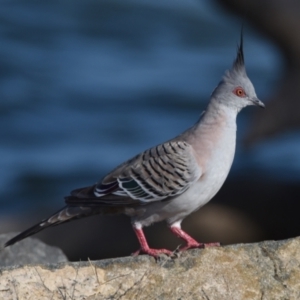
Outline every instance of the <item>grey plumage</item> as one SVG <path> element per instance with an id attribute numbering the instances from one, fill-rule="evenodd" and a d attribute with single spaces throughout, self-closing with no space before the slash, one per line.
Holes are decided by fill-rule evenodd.
<path id="1" fill-rule="evenodd" d="M 141 251 L 150 255 L 156 256 L 161 253 L 172 254 L 168 249 L 151 249 L 147 243 L 142 228 L 156 222 L 165 220 L 174 234 L 186 241 L 187 245 L 182 250 L 194 247 L 203 247 L 205 244 L 198 243 L 181 229 L 181 222 L 185 217 L 205 204 L 219 191 L 227 176 L 234 158 L 236 134 L 236 116 L 243 107 L 250 105 L 265 106 L 257 97 L 253 85 L 247 76 L 244 63 L 243 44 L 242 34 L 241 39 L 232 69 L 226 72 L 222 80 L 212 93 L 207 109 L 200 117 L 196 124 L 172 140 L 149 149 L 120 165 L 106 176 L 98 183 L 90 187 L 74 190 L 65 200 L 67 206 L 52 216 L 25 231 L 9 241 L 4 246 L 10 245 L 47 227 L 57 225 L 75 219 L 97 214 L 116 214 L 123 213 L 131 217 L 133 227 L 141 245 Z"/>
<path id="2" fill-rule="evenodd" d="M 197 179 L 198 175 L 195 168 L 196 162 L 192 154 L 192 149 L 190 145 L 183 141 L 171 141 L 152 148 L 140 154 L 133 159 L 105 177 L 100 185 L 95 186 L 95 194 L 100 197 L 106 194 L 105 184 L 110 185 L 114 183 L 118 183 L 118 187 L 112 194 L 125 197 L 130 196 L 130 198 L 146 203 L 163 200 L 170 196 L 174 196 L 183 192 Z"/>

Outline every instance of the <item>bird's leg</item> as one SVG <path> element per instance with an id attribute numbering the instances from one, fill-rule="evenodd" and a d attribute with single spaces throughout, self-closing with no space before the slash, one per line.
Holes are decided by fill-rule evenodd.
<path id="1" fill-rule="evenodd" d="M 185 241 L 187 246 L 180 248 L 180 251 L 183 251 L 192 248 L 203 248 L 206 246 L 202 243 L 199 243 L 180 228 L 176 226 L 171 226 L 170 229 L 177 237 Z"/>
<path id="2" fill-rule="evenodd" d="M 180 238 L 186 242 L 186 246 L 183 247 L 178 250 L 183 251 L 184 251 L 191 248 L 197 248 L 216 247 L 220 246 L 220 243 L 200 243 L 198 242 L 181 229 L 180 223 L 178 221 L 170 226 L 170 230 L 179 238 Z"/>
<path id="3" fill-rule="evenodd" d="M 138 251 L 134 252 L 133 255 L 138 255 L 141 253 L 147 254 L 154 257 L 158 257 L 161 254 L 165 254 L 170 256 L 173 255 L 173 252 L 169 250 L 165 249 L 154 249 L 150 248 L 148 244 L 145 236 L 141 226 L 137 226 L 133 225 L 133 229 L 136 234 L 137 237 L 141 247 Z"/>

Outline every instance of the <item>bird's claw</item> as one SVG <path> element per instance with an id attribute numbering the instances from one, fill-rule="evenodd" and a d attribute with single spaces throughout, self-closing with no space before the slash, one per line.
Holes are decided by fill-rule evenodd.
<path id="1" fill-rule="evenodd" d="M 211 247 L 220 247 L 220 243 L 218 242 L 216 242 L 212 243 L 187 243 L 187 245 L 178 249 L 182 252 L 187 250 L 189 249 L 193 249 L 197 248 L 199 249 L 203 249 Z"/>
<path id="2" fill-rule="evenodd" d="M 143 249 L 141 248 L 139 249 L 133 253 L 132 252 L 132 256 L 136 256 L 140 254 L 146 254 L 152 256 L 152 257 L 157 258 L 161 255 L 164 254 L 171 257 L 174 256 L 174 252 L 171 251 L 166 249 L 159 249 L 145 248 Z"/>

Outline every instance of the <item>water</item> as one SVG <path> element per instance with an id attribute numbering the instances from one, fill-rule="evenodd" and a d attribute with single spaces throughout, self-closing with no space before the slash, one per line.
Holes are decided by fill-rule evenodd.
<path id="1" fill-rule="evenodd" d="M 190 0 L 114 1 L 87 0 L 83 1 L 52 0 L 39 2 L 18 0 L 2 3 L 0 10 L 0 36 L 1 40 L 0 55 L 0 137 L 1 141 L 0 152 L 0 213 L 24 212 L 40 208 L 62 206 L 62 197 L 75 188 L 92 184 L 118 164 L 139 152 L 174 136 L 194 123 L 204 108 L 210 94 L 226 69 L 230 67 L 234 58 L 242 21 L 227 14 L 209 1 Z M 293 176 L 284 177 L 279 180 L 294 180 L 300 176 L 300 165 L 293 145 L 298 144 L 299 132 L 262 144 L 246 154 L 239 143 L 248 125 L 248 117 L 255 108 L 246 110 L 239 118 L 238 151 L 231 176 L 237 176 L 241 170 L 251 169 L 252 174 L 261 173 L 271 174 L 283 167 L 282 158 L 293 155 L 299 163 L 285 159 L 284 168 L 292 171 Z M 259 96 L 262 100 L 270 93 L 281 67 L 279 56 L 273 47 L 245 26 L 245 52 L 248 74 L 253 81 Z M 288 139 L 288 147 L 276 147 L 283 139 Z"/>

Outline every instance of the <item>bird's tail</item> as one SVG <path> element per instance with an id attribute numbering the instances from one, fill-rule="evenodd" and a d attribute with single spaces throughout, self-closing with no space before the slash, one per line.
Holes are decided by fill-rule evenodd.
<path id="1" fill-rule="evenodd" d="M 34 234 L 46 228 L 70 221 L 74 219 L 85 217 L 94 214 L 101 213 L 97 209 L 89 207 L 78 207 L 66 206 L 48 218 L 43 220 L 37 224 L 22 232 L 16 236 L 5 243 L 4 247 L 10 246 L 21 240 Z"/>

